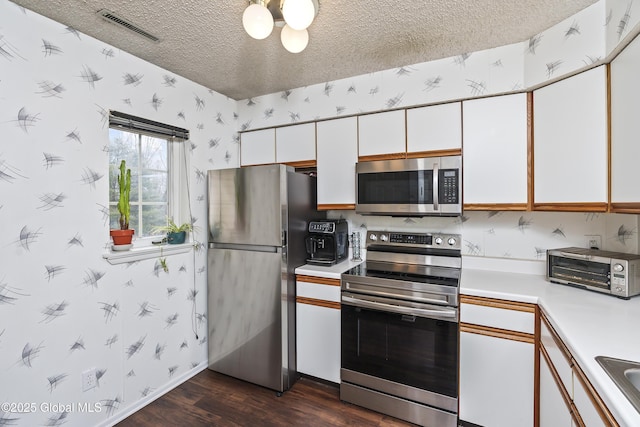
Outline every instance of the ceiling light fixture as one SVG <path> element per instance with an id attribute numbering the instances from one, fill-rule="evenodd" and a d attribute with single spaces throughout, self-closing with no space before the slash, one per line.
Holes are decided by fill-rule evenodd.
<path id="1" fill-rule="evenodd" d="M 307 29 L 313 21 L 319 10 L 318 0 L 249 0 L 249 6 L 245 9 L 242 20 L 245 30 L 252 38 L 260 40 L 267 37 L 272 33 L 274 25 L 282 28 L 280 39 L 286 50 L 292 53 L 298 53 L 304 50 L 308 44 L 309 36 Z"/>

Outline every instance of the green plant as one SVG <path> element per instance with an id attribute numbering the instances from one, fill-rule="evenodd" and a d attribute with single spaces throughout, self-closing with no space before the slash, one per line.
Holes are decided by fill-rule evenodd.
<path id="1" fill-rule="evenodd" d="M 159 260 L 160 265 L 166 274 L 167 273 L 169 272 L 169 268 L 168 266 L 166 257 L 160 257 Z"/>
<path id="2" fill-rule="evenodd" d="M 129 229 L 130 209 L 130 204 L 129 200 L 131 185 L 131 170 L 126 168 L 126 161 L 122 160 L 119 167 L 120 173 L 118 177 L 119 193 L 119 200 L 117 205 L 120 216 L 119 221 L 121 231 Z"/>
<path id="3" fill-rule="evenodd" d="M 178 226 L 172 218 L 168 218 L 167 225 L 154 227 L 152 231 L 153 234 L 162 233 L 172 233 L 187 232 L 191 232 L 195 229 L 191 223 L 183 223 Z"/>

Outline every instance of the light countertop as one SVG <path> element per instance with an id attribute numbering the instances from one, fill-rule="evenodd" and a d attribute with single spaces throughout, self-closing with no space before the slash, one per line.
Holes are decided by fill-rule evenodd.
<path id="1" fill-rule="evenodd" d="M 309 264 L 304 265 L 295 269 L 295 275 L 305 275 L 312 276 L 335 279 L 340 279 L 342 273 L 362 263 L 364 261 L 351 261 L 349 258 L 339 263 L 331 266 L 321 266 Z"/>
<path id="2" fill-rule="evenodd" d="M 545 314 L 587 377 L 621 426 L 640 426 L 640 415 L 594 358 L 601 355 L 636 361 L 640 361 L 640 337 L 638 330 L 640 323 L 640 296 L 628 300 L 624 300 L 604 294 L 588 291 L 548 282 L 543 275 L 468 269 L 463 267 L 460 292 L 462 294 L 533 303 L 537 303 Z"/>
<path id="3" fill-rule="evenodd" d="M 595 360 L 595 356 L 601 355 L 640 362 L 640 296 L 625 300 L 603 294 L 551 283 L 546 280 L 544 274 L 544 262 L 507 262 L 477 258 L 464 260 L 460 288 L 461 294 L 538 304 L 585 374 L 621 426 L 640 426 L 640 415 L 628 401 L 608 375 Z M 361 263 L 347 260 L 329 267 L 306 265 L 296 268 L 296 274 L 339 279 L 341 273 Z"/>

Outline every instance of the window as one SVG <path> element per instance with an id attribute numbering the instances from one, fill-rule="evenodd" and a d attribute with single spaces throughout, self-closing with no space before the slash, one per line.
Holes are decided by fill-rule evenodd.
<path id="1" fill-rule="evenodd" d="M 168 216 L 175 219 L 176 223 L 188 222 L 189 212 L 182 212 L 181 206 L 188 205 L 188 200 L 180 200 L 184 192 L 180 190 L 186 185 L 186 155 L 182 141 L 188 139 L 188 131 L 112 111 L 110 115 L 109 144 L 110 171 L 109 178 L 109 198 L 110 228 L 119 228 L 119 215 L 117 204 L 119 196 L 118 179 L 120 162 L 125 159 L 127 169 L 131 169 L 131 188 L 130 199 L 131 211 L 129 228 L 134 229 L 138 238 L 150 236 L 154 227 L 166 225 Z"/>

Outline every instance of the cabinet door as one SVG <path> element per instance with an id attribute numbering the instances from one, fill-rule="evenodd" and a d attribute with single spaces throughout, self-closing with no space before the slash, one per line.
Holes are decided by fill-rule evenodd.
<path id="1" fill-rule="evenodd" d="M 275 151 L 275 128 L 246 132 L 241 134 L 240 158 L 241 162 L 241 166 L 265 164 L 271 164 L 276 162 Z"/>
<path id="2" fill-rule="evenodd" d="M 460 101 L 452 103 L 408 109 L 406 113 L 407 127 L 407 156 L 412 157 L 417 157 L 461 154 L 462 144 L 462 128 L 461 105 Z"/>
<path id="3" fill-rule="evenodd" d="M 610 426 L 611 424 L 602 420 L 600 407 L 591 400 L 593 396 L 592 391 L 588 389 L 585 383 L 586 379 L 576 367 L 574 367 L 574 389 L 573 402 L 577 411 L 585 426 L 591 427 L 606 426 Z"/>
<path id="4" fill-rule="evenodd" d="M 625 212 L 640 213 L 640 188 L 637 184 L 640 180 L 640 170 L 637 166 L 637 161 L 640 157 L 640 145 L 638 141 L 640 134 L 640 121 L 637 113 L 640 108 L 640 82 L 637 78 L 640 74 L 640 39 L 636 37 L 611 63 L 611 208 L 612 212 Z"/>
<path id="5" fill-rule="evenodd" d="M 606 71 L 605 66 L 600 66 L 537 90 L 533 94 L 534 115 L 534 209 L 553 210 L 606 211 L 607 207 L 608 168 L 607 141 L 607 104 Z"/>
<path id="6" fill-rule="evenodd" d="M 278 128 L 275 129 L 276 152 L 276 163 L 282 163 L 298 164 L 303 163 L 313 165 L 316 158 L 316 130 L 315 123 L 307 123 L 305 124 L 295 125 Z"/>
<path id="7" fill-rule="evenodd" d="M 355 209 L 356 194 L 355 189 L 355 166 L 358 160 L 358 124 L 356 116 L 346 118 L 317 122 L 317 201 L 319 210 L 336 209 Z"/>
<path id="8" fill-rule="evenodd" d="M 461 420 L 484 426 L 506 427 L 519 426 L 533 426 L 534 414 L 534 344 L 465 331 L 460 332 L 460 389 L 459 416 Z"/>
<path id="9" fill-rule="evenodd" d="M 540 394 L 540 401 L 539 408 L 540 412 L 539 423 L 539 427 L 570 427 L 572 422 L 571 412 L 555 379 L 546 360 L 541 354 L 540 359 L 540 386 L 539 390 Z"/>
<path id="10" fill-rule="evenodd" d="M 387 112 L 358 116 L 358 138 L 359 143 L 358 154 L 361 160 L 367 160 L 367 157 L 378 156 L 381 158 L 404 158 L 406 154 L 405 110 L 396 110 Z"/>
<path id="11" fill-rule="evenodd" d="M 296 333 L 297 367 L 298 372 L 337 383 L 340 383 L 340 351 L 341 347 L 340 336 L 340 309 L 320 306 L 307 303 L 296 303 L 296 309 L 297 329 Z"/>
<path id="12" fill-rule="evenodd" d="M 528 111 L 526 94 L 515 94 L 467 101 L 463 102 L 463 171 L 464 210 L 526 210 L 528 198 Z"/>

